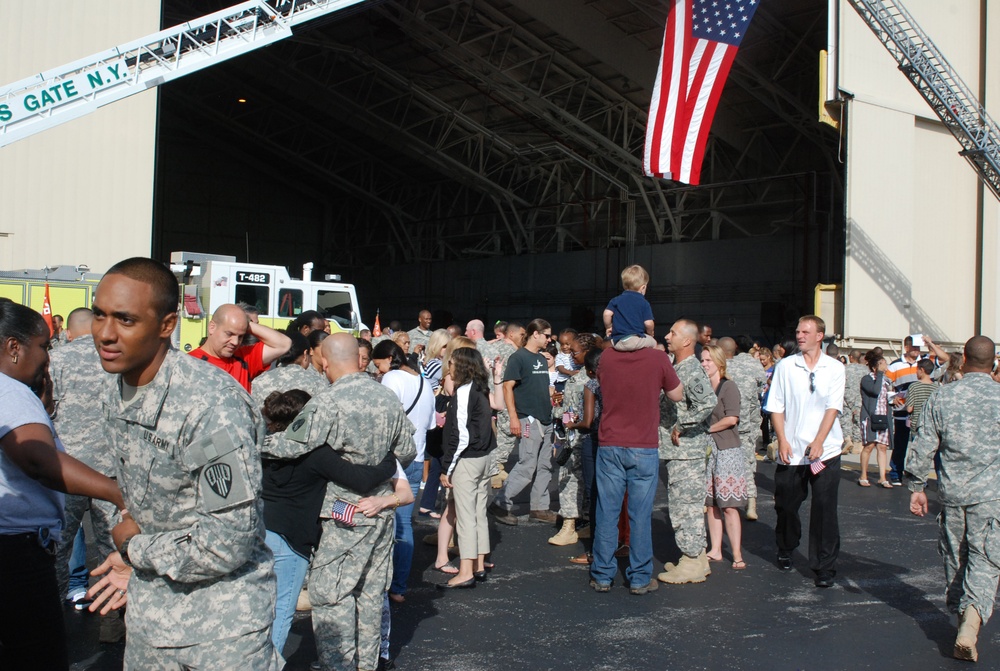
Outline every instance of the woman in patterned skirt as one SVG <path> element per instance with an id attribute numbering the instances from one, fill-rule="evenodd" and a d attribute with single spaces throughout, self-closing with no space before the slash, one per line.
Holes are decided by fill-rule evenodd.
<path id="1" fill-rule="evenodd" d="M 709 561 L 722 561 L 723 528 L 729 539 L 733 558 L 732 569 L 741 571 L 747 567 L 742 557 L 740 510 L 747 506 L 747 471 L 737 427 L 740 410 L 740 395 L 737 385 L 726 376 L 726 358 L 722 348 L 710 344 L 704 348 L 701 355 L 701 363 L 718 398 L 718 402 L 711 416 L 709 429 L 713 442 L 707 466 L 707 486 L 708 528 L 711 547 L 707 554 Z"/>

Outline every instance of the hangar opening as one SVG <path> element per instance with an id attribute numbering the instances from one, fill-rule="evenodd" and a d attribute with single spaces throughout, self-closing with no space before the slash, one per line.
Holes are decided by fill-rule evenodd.
<path id="1" fill-rule="evenodd" d="M 653 275 L 648 295 L 660 325 L 683 315 L 712 322 L 721 331 L 775 337 L 801 314 L 813 311 L 814 285 L 844 281 L 845 148 L 840 130 L 818 122 L 820 51 L 828 47 L 828 2 L 772 0 L 761 4 L 734 62 L 709 139 L 700 187 L 643 177 L 641 163 L 647 112 L 666 20 L 666 4 L 649 0 L 500 0 L 489 2 L 438 0 L 383 0 L 363 3 L 299 27 L 293 37 L 159 87 L 152 254 L 165 258 L 172 250 L 193 249 L 295 268 L 314 260 L 317 274 L 338 273 L 357 286 L 364 318 L 370 322 L 377 307 L 384 317 L 411 320 L 422 306 L 457 320 L 527 319 L 536 316 L 590 330 L 608 298 L 619 291 L 619 271 L 631 262 L 643 264 Z M 229 4 L 164 1 L 161 24 L 173 26 Z"/>

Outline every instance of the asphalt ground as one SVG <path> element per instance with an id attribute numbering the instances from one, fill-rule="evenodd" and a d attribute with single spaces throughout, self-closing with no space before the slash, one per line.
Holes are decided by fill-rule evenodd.
<path id="1" fill-rule="evenodd" d="M 761 463 L 757 477 L 760 520 L 743 524 L 745 571 L 733 572 L 727 544 L 723 554 L 729 561 L 712 564 L 712 575 L 703 584 L 675 586 L 661 584 L 657 592 L 641 596 L 630 596 L 620 575 L 610 593 L 598 594 L 589 589 L 587 568 L 569 564 L 568 558 L 580 552 L 583 546 L 555 547 L 546 543 L 556 528 L 522 519 L 517 528 L 491 524 L 495 567 L 486 583 L 473 590 L 441 592 L 434 585 L 448 578 L 433 570 L 434 550 L 419 540 L 435 528 L 423 520 L 415 525 L 416 549 L 406 603 L 393 607 L 391 651 L 398 669 L 443 671 L 545 669 L 755 669 L 778 670 L 900 669 L 926 671 L 969 667 L 951 658 L 956 621 L 945 612 L 943 568 L 936 547 L 936 484 L 930 485 L 931 512 L 923 519 L 909 514 L 907 489 L 859 488 L 856 455 L 844 458 L 839 503 L 842 544 L 835 587 L 818 589 L 807 566 L 808 500 L 803 507 L 803 541 L 790 572 L 779 572 L 774 563 L 773 464 Z M 96 616 L 67 611 L 72 669 L 120 670 L 123 644 L 98 645 Z M 305 670 L 316 657 L 309 614 L 298 614 L 286 647 L 289 671 Z M 666 512 L 666 494 L 661 477 L 653 518 L 654 555 L 659 563 L 679 558 Z M 1000 668 L 1000 634 L 988 623 L 979 638 L 980 668 Z"/>

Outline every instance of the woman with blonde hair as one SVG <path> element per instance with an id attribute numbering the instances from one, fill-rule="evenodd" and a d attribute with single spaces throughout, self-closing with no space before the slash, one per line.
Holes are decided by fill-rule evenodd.
<path id="1" fill-rule="evenodd" d="M 702 367 L 707 375 L 718 398 L 718 402 L 710 418 L 709 432 L 713 439 L 713 443 L 707 466 L 707 486 L 708 528 L 711 547 L 707 554 L 709 561 L 722 561 L 723 529 L 729 538 L 733 558 L 732 569 L 743 570 L 747 567 L 742 557 L 740 509 L 745 508 L 747 504 L 746 464 L 742 453 L 738 427 L 740 408 L 740 394 L 737 385 L 726 376 L 726 355 L 719 346 L 709 345 L 703 348 L 701 356 Z"/>
<path id="2" fill-rule="evenodd" d="M 444 373 L 443 364 L 445 349 L 452 338 L 446 329 L 437 329 L 430 335 L 425 352 L 423 371 L 424 376 L 437 394 L 441 385 L 441 379 Z"/>

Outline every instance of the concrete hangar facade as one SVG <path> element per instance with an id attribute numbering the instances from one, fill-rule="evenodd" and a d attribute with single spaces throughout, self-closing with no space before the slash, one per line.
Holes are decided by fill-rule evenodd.
<path id="1" fill-rule="evenodd" d="M 618 291 L 618 272 L 629 262 L 643 263 L 653 274 L 649 294 L 660 330 L 681 314 L 710 322 L 718 333 L 747 333 L 770 340 L 790 331 L 798 314 L 813 311 L 817 283 L 838 287 L 824 309 L 835 332 L 859 345 L 925 331 L 943 342 L 960 343 L 975 332 L 998 335 L 1000 206 L 959 153 L 960 148 L 847 0 L 763 0 L 731 72 L 712 131 L 700 187 L 642 177 L 643 135 L 666 13 L 662 0 L 369 0 L 296 28 L 294 36 L 125 99 L 0 149 L 0 270 L 86 263 L 97 273 L 130 254 L 166 259 L 173 250 L 212 252 L 296 269 L 307 260 L 356 284 L 365 322 L 375 315 L 409 321 L 426 305 L 442 318 L 527 319 L 542 314 L 558 325 L 594 326 L 605 301 Z M 0 3 L 0 85 L 225 8 L 230 2 L 182 0 L 50 0 L 36 3 Z M 995 118 L 1000 97 L 1000 6 L 987 0 L 904 0 L 905 6 Z M 820 122 L 821 108 L 834 123 Z"/>

